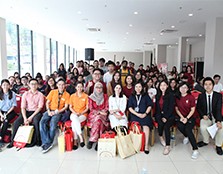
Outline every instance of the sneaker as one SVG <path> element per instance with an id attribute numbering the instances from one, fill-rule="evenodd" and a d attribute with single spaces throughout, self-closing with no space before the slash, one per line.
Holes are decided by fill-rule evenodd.
<path id="1" fill-rule="evenodd" d="M 170 147 L 166 146 L 164 149 L 163 153 L 164 155 L 168 155 L 170 151 Z"/>
<path id="2" fill-rule="evenodd" d="M 185 144 L 185 145 L 189 143 L 189 141 L 188 137 L 185 137 L 183 140 L 183 144 Z"/>
<path id="3" fill-rule="evenodd" d="M 43 147 L 42 153 L 45 153 L 49 151 L 53 146 L 52 144 L 48 144 L 44 146 Z"/>
<path id="4" fill-rule="evenodd" d="M 8 144 L 7 148 L 12 148 L 13 146 L 13 142 L 12 142 Z"/>
<path id="5" fill-rule="evenodd" d="M 197 159 L 199 154 L 198 150 L 193 150 L 193 152 L 191 158 L 193 159 Z"/>
<path id="6" fill-rule="evenodd" d="M 220 147 L 216 146 L 216 151 L 218 155 L 223 155 L 223 152 L 222 147 Z"/>
<path id="7" fill-rule="evenodd" d="M 160 138 L 160 141 L 161 145 L 165 147 L 166 145 L 166 143 L 163 138 Z"/>

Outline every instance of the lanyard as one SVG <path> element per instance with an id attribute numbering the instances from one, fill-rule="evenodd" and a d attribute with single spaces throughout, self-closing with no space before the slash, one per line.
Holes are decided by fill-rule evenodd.
<path id="1" fill-rule="evenodd" d="M 141 100 L 142 96 L 141 94 L 138 99 L 137 95 L 136 94 L 137 107 L 139 107 L 139 104 Z"/>
<path id="2" fill-rule="evenodd" d="M 61 94 L 58 90 L 58 107 L 57 108 L 59 109 L 61 98 L 62 98 L 63 92 Z"/>

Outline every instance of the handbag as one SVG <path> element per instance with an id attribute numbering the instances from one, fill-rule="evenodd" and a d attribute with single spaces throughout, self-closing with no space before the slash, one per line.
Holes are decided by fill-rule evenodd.
<path id="1" fill-rule="evenodd" d="M 69 129 L 65 130 L 65 143 L 66 151 L 72 151 L 73 147 L 73 134 L 72 129 Z"/>
<path id="2" fill-rule="evenodd" d="M 12 144 L 16 147 L 22 148 L 25 147 L 26 144 L 30 144 L 31 143 L 34 130 L 34 126 L 20 126 L 18 129 L 14 138 L 14 143 Z"/>
<path id="3" fill-rule="evenodd" d="M 130 135 L 133 145 L 134 148 L 136 152 L 139 152 L 141 148 L 142 142 L 142 135 L 139 130 L 137 126 L 135 124 L 133 130 L 130 131 Z"/>
<path id="4" fill-rule="evenodd" d="M 119 154 L 122 159 L 126 158 L 135 154 L 135 150 L 132 143 L 131 138 L 129 134 L 128 135 L 125 129 L 124 130 L 126 135 L 124 135 L 121 131 L 119 126 L 117 129 L 116 127 L 117 136 L 115 137 L 117 145 L 118 151 Z"/>
<path id="5" fill-rule="evenodd" d="M 135 127 L 136 126 L 140 132 L 142 136 L 141 145 L 140 151 L 144 151 L 145 145 L 145 134 L 142 130 L 140 125 L 139 122 L 137 122 L 133 121 L 130 126 L 129 131 L 130 134 L 130 131 L 135 130 L 134 126 Z"/>
<path id="6" fill-rule="evenodd" d="M 58 146 L 59 152 L 60 152 L 64 153 L 65 151 L 65 139 L 64 132 L 62 133 L 58 136 Z"/>
<path id="7" fill-rule="evenodd" d="M 116 155 L 116 142 L 115 138 L 100 138 L 98 141 L 98 156 L 103 157 L 115 157 Z"/>

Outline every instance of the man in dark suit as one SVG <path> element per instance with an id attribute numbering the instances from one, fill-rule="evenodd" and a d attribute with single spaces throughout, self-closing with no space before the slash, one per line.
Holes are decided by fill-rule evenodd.
<path id="1" fill-rule="evenodd" d="M 208 145 L 209 141 L 209 134 L 206 128 L 216 123 L 218 130 L 215 136 L 215 139 L 216 151 L 218 155 L 223 155 L 223 152 L 221 147 L 223 142 L 223 132 L 222 125 L 223 127 L 221 110 L 222 106 L 222 95 L 219 93 L 213 91 L 214 83 L 213 79 L 209 77 L 206 77 L 203 82 L 203 87 L 204 85 L 205 92 L 199 95 L 197 103 L 197 110 L 199 114 L 201 119 L 200 124 L 200 129 L 203 139 L 204 140 L 198 143 L 198 147 L 202 147 Z"/>

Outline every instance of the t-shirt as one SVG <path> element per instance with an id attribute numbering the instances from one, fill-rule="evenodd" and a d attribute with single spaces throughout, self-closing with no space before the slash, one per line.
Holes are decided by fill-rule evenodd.
<path id="1" fill-rule="evenodd" d="M 193 95 L 189 94 L 188 94 L 184 97 L 180 96 L 182 97 L 180 99 L 176 98 L 176 105 L 178 108 L 181 114 L 185 117 L 187 117 L 187 116 L 190 112 L 192 107 L 195 107 L 196 106 L 195 101 L 195 97 Z"/>
<path id="2" fill-rule="evenodd" d="M 123 92 L 126 97 L 128 98 L 132 95 L 134 88 L 135 87 L 130 88 L 130 89 L 126 87 L 128 86 L 124 86 L 123 88 Z"/>
<path id="3" fill-rule="evenodd" d="M 88 95 L 84 93 L 83 92 L 80 98 L 77 94 L 78 93 L 75 93 L 71 95 L 70 99 L 70 103 L 69 103 L 72 107 L 72 108 L 75 112 L 79 113 L 83 112 L 86 108 L 88 104 Z M 87 116 L 87 113 L 83 114 L 86 116 Z"/>
<path id="4" fill-rule="evenodd" d="M 106 84 L 108 87 L 108 83 L 111 81 L 112 81 L 113 74 L 111 74 L 108 72 L 104 74 L 103 79 L 103 80 Z"/>
<path id="5" fill-rule="evenodd" d="M 51 110 L 56 110 L 56 109 L 60 110 L 66 105 L 64 104 L 69 104 L 70 100 L 70 94 L 68 92 L 64 91 L 62 95 L 59 95 L 59 93 L 58 89 L 54 89 L 56 90 L 51 90 L 46 99 L 50 101 L 49 108 Z"/>
<path id="6" fill-rule="evenodd" d="M 215 92 L 219 92 L 223 91 L 223 87 L 221 83 L 219 81 L 219 83 L 214 85 L 214 89 L 213 89 Z"/>

